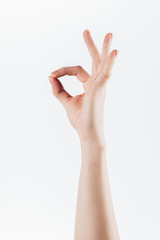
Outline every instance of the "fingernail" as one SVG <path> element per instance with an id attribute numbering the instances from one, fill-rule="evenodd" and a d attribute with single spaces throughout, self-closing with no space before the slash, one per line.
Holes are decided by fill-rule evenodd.
<path id="1" fill-rule="evenodd" d="M 89 36 L 90 34 L 90 33 L 89 29 L 86 29 L 86 32 Z"/>
<path id="2" fill-rule="evenodd" d="M 57 70 L 51 73 L 52 76 L 56 76 L 58 72 Z"/>
<path id="3" fill-rule="evenodd" d="M 115 52 L 115 57 L 117 57 L 118 51 L 117 49 Z"/>
<path id="4" fill-rule="evenodd" d="M 113 34 L 111 33 L 110 33 L 109 36 L 111 39 Z"/>

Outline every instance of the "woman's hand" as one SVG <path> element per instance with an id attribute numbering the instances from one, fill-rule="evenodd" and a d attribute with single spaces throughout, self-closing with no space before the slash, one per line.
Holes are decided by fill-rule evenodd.
<path id="1" fill-rule="evenodd" d="M 52 86 L 52 91 L 54 95 L 63 105 L 65 109 L 71 124 L 75 128 L 79 135 L 83 139 L 89 139 L 90 137 L 97 136 L 102 133 L 103 136 L 103 117 L 104 103 L 106 90 L 105 86 L 107 81 L 111 75 L 112 70 L 117 54 L 117 49 L 110 52 L 110 48 L 112 39 L 112 34 L 110 33 L 106 34 L 104 40 L 101 55 L 99 52 L 88 30 L 85 30 L 83 33 L 84 40 L 86 44 L 92 59 L 92 72 L 90 76 L 81 66 L 68 67 L 64 67 L 52 72 L 51 76 L 49 76 L 50 82 Z M 79 81 L 83 83 L 84 93 L 77 95 L 74 97 L 69 94 L 64 88 L 62 84 L 58 78 L 67 75 L 76 76 Z"/>

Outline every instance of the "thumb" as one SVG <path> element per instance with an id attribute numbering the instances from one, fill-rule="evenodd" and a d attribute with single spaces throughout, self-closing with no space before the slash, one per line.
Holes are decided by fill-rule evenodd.
<path id="1" fill-rule="evenodd" d="M 73 96 L 70 95 L 64 88 L 61 82 L 56 78 L 52 76 L 49 76 L 49 79 L 52 86 L 52 92 L 55 97 L 61 102 L 64 107 L 66 107 L 66 105 L 68 102 Z"/>

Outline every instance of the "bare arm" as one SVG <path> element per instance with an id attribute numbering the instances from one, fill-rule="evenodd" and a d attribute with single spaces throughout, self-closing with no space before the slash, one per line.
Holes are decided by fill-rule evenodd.
<path id="1" fill-rule="evenodd" d="M 110 47 L 112 38 L 112 34 L 106 34 L 103 44 L 101 56 L 95 45 L 89 32 L 86 30 L 83 34 L 84 39 L 92 59 L 92 74 L 90 75 L 80 66 L 60 68 L 50 76 L 50 80 L 53 93 L 63 105 L 71 123 L 77 132 L 80 140 L 82 161 L 79 183 L 76 214 L 74 240 L 120 240 L 119 236 L 113 207 L 106 163 L 106 146 L 103 125 L 103 116 L 106 91 L 106 83 L 110 76 L 113 65 L 117 54 L 117 50 L 113 50 L 110 54 Z M 75 75 L 83 83 L 84 93 L 81 94 L 74 97 L 67 92 L 66 91 L 58 78 L 65 75 Z"/>
<path id="2" fill-rule="evenodd" d="M 109 182 L 108 175 L 106 167 L 106 150 L 105 146 L 100 145 L 98 140 L 94 139 L 89 143 L 82 140 L 82 160 L 81 171 L 80 175 L 78 196 L 77 203 L 76 219 L 75 226 L 75 240 L 79 240 L 81 239 L 88 240 L 92 239 L 95 240 L 119 240 L 119 237 L 116 224 L 112 202 Z"/>

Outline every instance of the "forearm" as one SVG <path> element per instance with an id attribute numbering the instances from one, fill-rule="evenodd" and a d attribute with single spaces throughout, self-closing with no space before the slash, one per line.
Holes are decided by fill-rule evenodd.
<path id="1" fill-rule="evenodd" d="M 106 164 L 106 146 L 105 139 L 102 143 L 103 135 L 98 137 L 93 137 L 92 139 L 88 140 L 81 138 L 80 137 L 82 161 L 80 176 L 78 193 L 77 206 L 75 228 L 75 240 L 119 240 L 119 237 L 113 208 L 110 189 L 108 176 Z"/>
<path id="2" fill-rule="evenodd" d="M 52 87 L 52 92 L 63 105 L 71 124 L 78 133 L 80 138 L 82 159 L 78 193 L 77 204 L 75 227 L 75 240 L 119 240 L 119 236 L 112 204 L 111 194 L 107 170 L 106 163 L 106 146 L 103 126 L 106 83 L 110 77 L 117 53 L 116 49 L 110 52 L 110 48 L 112 39 L 112 33 L 106 34 L 103 43 L 101 55 L 99 52 L 89 31 L 85 29 L 83 36 L 92 60 L 92 72 L 90 76 L 81 66 L 64 67 L 52 72 L 52 76 L 49 77 Z M 75 76 L 83 83 L 84 93 L 73 96 L 66 91 L 58 78 L 66 75 Z"/>

